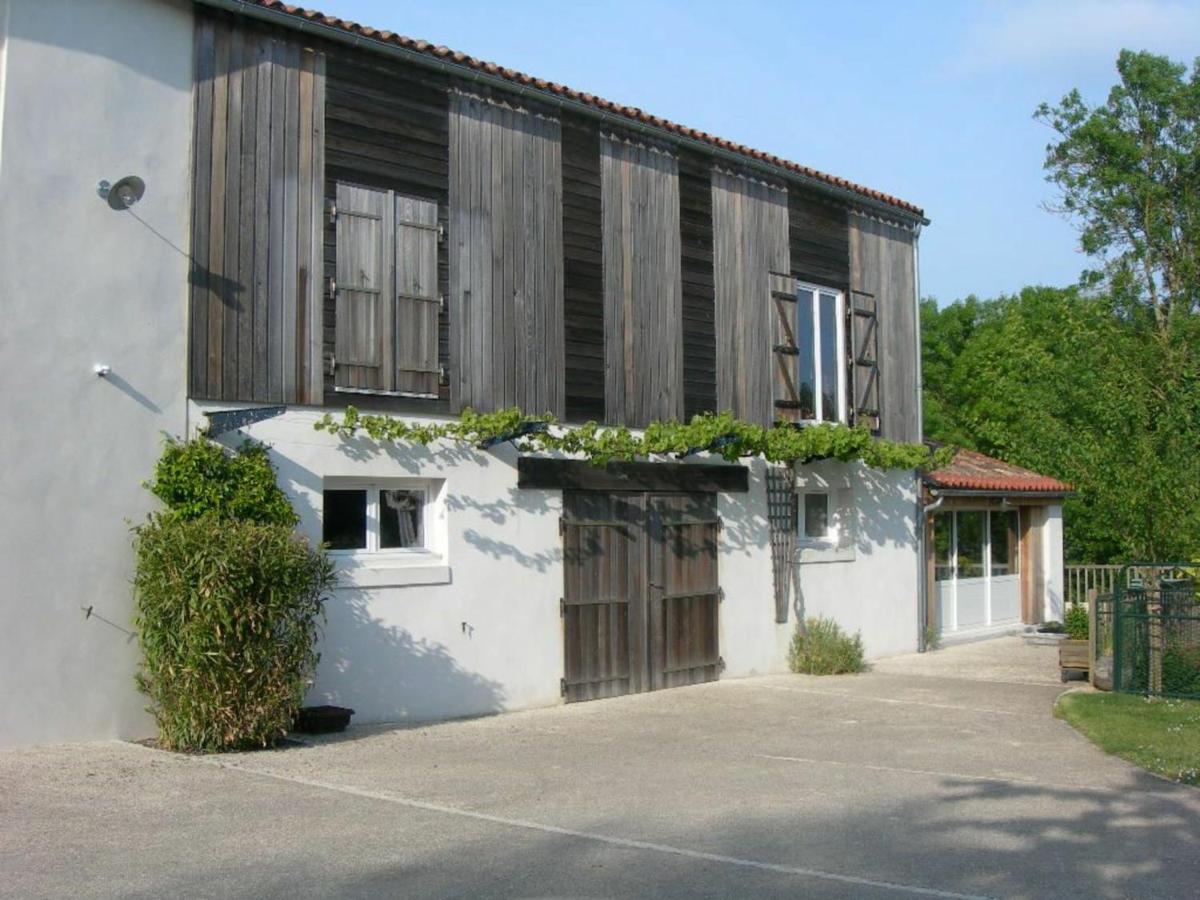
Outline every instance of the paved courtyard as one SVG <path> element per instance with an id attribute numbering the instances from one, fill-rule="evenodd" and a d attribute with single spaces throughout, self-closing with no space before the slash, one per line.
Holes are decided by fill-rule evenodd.
<path id="1" fill-rule="evenodd" d="M 0 896 L 23 897 L 399 897 L 803 896 L 808 897 L 1195 897 L 1200 880 L 1200 790 L 1164 783 L 1101 753 L 1050 714 L 1059 685 L 1050 648 L 1030 648 L 1015 637 L 882 663 L 867 675 L 840 678 L 764 677 L 427 727 L 355 730 L 342 737 L 277 751 L 197 759 L 115 742 L 0 752 Z"/>

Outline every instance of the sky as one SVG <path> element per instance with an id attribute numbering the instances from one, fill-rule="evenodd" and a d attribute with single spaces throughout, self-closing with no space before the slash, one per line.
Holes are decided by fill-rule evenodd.
<path id="1" fill-rule="evenodd" d="M 889 193 L 922 206 L 931 222 L 921 238 L 921 290 L 944 304 L 971 294 L 987 298 L 1035 284 L 1073 284 L 1087 265 L 1072 225 L 1043 208 L 1056 197 L 1041 168 L 1051 130 L 1031 117 L 1040 101 L 1055 102 L 1075 87 L 1092 103 L 1100 103 L 1116 80 L 1115 61 L 1121 47 L 1150 50 L 1190 64 L 1200 51 L 1200 3 L 1193 0 L 940 0 L 826 0 L 822 2 L 578 2 L 443 0 L 437 3 L 398 3 L 393 0 L 299 0 L 328 14 L 427 40 L 619 102 Z"/>

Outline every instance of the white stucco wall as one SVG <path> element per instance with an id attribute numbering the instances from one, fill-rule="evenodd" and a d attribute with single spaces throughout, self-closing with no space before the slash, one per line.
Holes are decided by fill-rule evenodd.
<path id="1" fill-rule="evenodd" d="M 0 3 L 3 102 L 0 126 L 0 356 L 7 372 L 0 400 L 0 571 L 5 575 L 0 600 L 0 744 L 152 734 L 143 699 L 133 687 L 137 645 L 127 641 L 132 557 L 126 520 L 138 521 L 152 506 L 141 485 L 159 452 L 159 433 L 183 430 L 187 260 L 165 241 L 187 247 L 191 121 L 192 30 L 190 4 L 155 0 L 107 0 L 88 4 L 69 0 L 9 0 Z M 114 212 L 96 195 L 97 183 L 131 174 L 144 178 L 147 192 L 135 211 L 163 235 L 156 236 L 127 213 Z M 100 362 L 113 368 L 108 380 L 92 373 Z M 86 621 L 81 606 L 97 614 Z"/>
<path id="2" fill-rule="evenodd" d="M 1064 580 L 1065 572 L 1063 542 L 1063 513 L 1061 504 L 1053 504 L 1046 507 L 1046 519 L 1042 530 L 1045 589 L 1045 600 L 1044 621 L 1062 621 L 1064 612 L 1064 601 L 1065 595 Z"/>
<path id="3" fill-rule="evenodd" d="M 919 567 L 915 525 L 916 507 L 916 477 L 913 471 L 879 471 L 855 463 L 849 479 L 853 489 L 854 532 L 852 537 L 853 557 L 842 558 L 832 553 L 826 562 L 807 556 L 799 565 L 799 595 L 797 604 L 804 617 L 823 616 L 833 618 L 848 632 L 861 632 L 868 657 L 876 658 L 918 650 L 918 604 Z"/>

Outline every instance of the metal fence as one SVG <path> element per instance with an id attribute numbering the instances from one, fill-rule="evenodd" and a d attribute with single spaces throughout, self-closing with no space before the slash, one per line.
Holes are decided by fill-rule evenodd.
<path id="1" fill-rule="evenodd" d="M 1114 584 L 1112 594 L 1097 596 L 1092 622 L 1093 658 L 1101 665 L 1110 658 L 1113 691 L 1167 696 L 1200 698 L 1200 602 L 1196 591 L 1200 570 L 1195 564 L 1137 564 L 1123 567 Z"/>

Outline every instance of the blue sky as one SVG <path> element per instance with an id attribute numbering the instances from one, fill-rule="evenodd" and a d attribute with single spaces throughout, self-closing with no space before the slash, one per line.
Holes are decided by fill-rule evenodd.
<path id="1" fill-rule="evenodd" d="M 1200 52 L 1200 3 L 1169 0 L 1016 0 L 1009 2 L 657 2 L 484 2 L 398 3 L 391 0 L 300 0 L 329 14 L 421 38 L 578 88 L 878 188 L 923 206 L 933 223 L 922 236 L 922 292 L 945 303 L 972 293 L 990 297 L 1031 284 L 1070 284 L 1085 266 L 1072 226 L 1041 208 L 1054 194 L 1041 169 L 1049 129 L 1030 118 L 1039 101 L 1055 101 L 1073 87 L 1099 102 L 1116 78 L 1114 63 L 1119 48 L 1148 49 L 1188 63 Z"/>

